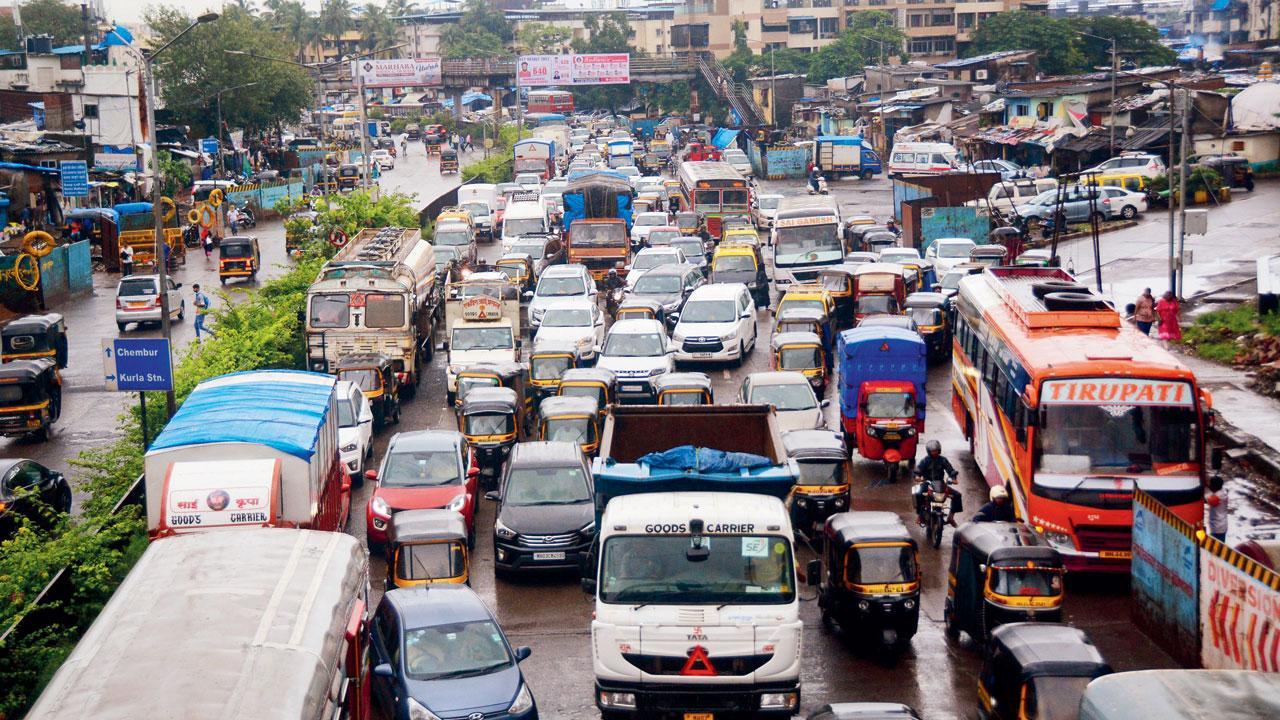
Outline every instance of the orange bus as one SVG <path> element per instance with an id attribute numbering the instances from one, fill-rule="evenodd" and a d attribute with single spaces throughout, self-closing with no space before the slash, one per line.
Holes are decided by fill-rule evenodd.
<path id="1" fill-rule="evenodd" d="M 680 183 L 683 207 L 691 209 L 704 219 L 704 227 L 712 238 L 719 239 L 721 235 L 721 218 L 726 215 L 750 216 L 750 196 L 749 183 L 743 175 L 727 163 L 716 161 L 685 161 L 680 164 L 678 178 Z"/>
<path id="2" fill-rule="evenodd" d="M 990 485 L 1007 484 L 1018 515 L 1060 551 L 1070 570 L 1125 572 L 1130 567 L 1133 493 L 1135 486 L 1157 497 L 1183 519 L 1196 525 L 1202 521 L 1206 426 L 1211 420 L 1211 398 L 1198 388 L 1194 374 L 1153 341 L 1122 322 L 1113 307 L 1078 296 L 1054 296 L 1075 279 L 1058 268 L 994 268 L 962 280 L 951 311 L 954 328 L 951 407 L 970 444 L 975 463 Z"/>
<path id="3" fill-rule="evenodd" d="M 574 98 L 571 92 L 556 90 L 533 90 L 528 92 L 527 113 L 555 113 L 568 114 L 574 111 Z"/>

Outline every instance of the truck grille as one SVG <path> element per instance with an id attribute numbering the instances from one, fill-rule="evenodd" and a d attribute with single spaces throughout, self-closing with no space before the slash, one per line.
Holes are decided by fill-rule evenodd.
<path id="1" fill-rule="evenodd" d="M 815 282 L 820 274 L 820 270 L 814 269 L 816 270 L 797 270 L 790 272 L 796 283 L 806 283 Z"/>
<path id="2" fill-rule="evenodd" d="M 1132 551 L 1132 538 L 1130 529 L 1104 526 L 1076 526 L 1075 531 L 1080 546 L 1080 550 L 1088 552 L 1111 551 Z"/>
<path id="3" fill-rule="evenodd" d="M 689 659 L 683 656 L 648 655 L 636 653 L 624 653 L 623 658 L 637 668 L 651 675 L 681 675 Z M 760 668 L 772 658 L 772 653 L 736 656 L 711 657 L 709 661 L 717 676 L 743 676 L 751 673 Z"/>

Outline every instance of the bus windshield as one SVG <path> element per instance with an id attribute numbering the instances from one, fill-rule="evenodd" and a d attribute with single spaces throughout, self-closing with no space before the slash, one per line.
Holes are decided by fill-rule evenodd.
<path id="1" fill-rule="evenodd" d="M 1061 405 L 1045 404 L 1042 413 L 1042 426 L 1037 433 L 1037 471 L 1077 475 L 1191 472 L 1199 466 L 1197 418 L 1193 407 L 1106 405 Z"/>
<path id="2" fill-rule="evenodd" d="M 796 597 L 789 538 L 776 536 L 722 535 L 705 536 L 702 541 L 709 554 L 704 558 L 694 556 L 690 536 L 617 536 L 606 540 L 602 557 L 599 597 L 605 603 L 696 604 L 788 604 Z"/>
<path id="3" fill-rule="evenodd" d="M 782 266 L 789 266 L 805 264 L 828 264 L 840 261 L 844 255 L 840 238 L 836 232 L 836 223 L 827 224 L 792 227 L 777 227 L 775 234 L 775 264 Z"/>

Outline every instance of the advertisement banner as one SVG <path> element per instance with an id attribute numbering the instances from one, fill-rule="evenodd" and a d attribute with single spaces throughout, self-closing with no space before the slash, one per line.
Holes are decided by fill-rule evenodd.
<path id="1" fill-rule="evenodd" d="M 517 84 L 523 87 L 616 84 L 626 84 L 630 83 L 629 68 L 630 57 L 627 53 L 607 54 L 528 55 L 519 57 L 517 67 Z"/>
<path id="2" fill-rule="evenodd" d="M 362 80 L 365 87 L 383 87 L 440 86 L 442 82 L 442 62 L 440 57 L 427 57 L 428 58 L 376 59 L 368 59 L 352 61 L 352 76 L 358 82 Z"/>
<path id="3" fill-rule="evenodd" d="M 1200 603 L 1201 665 L 1207 669 L 1233 669 L 1280 672 L 1280 576 L 1214 539 L 1205 538 L 1200 549 Z"/>
<path id="4" fill-rule="evenodd" d="M 1131 588 L 1134 615 L 1138 625 L 1162 647 L 1186 666 L 1198 665 L 1199 628 L 1197 598 L 1198 577 L 1198 549 L 1193 527 L 1181 520 L 1147 494 L 1140 491 L 1135 494 L 1132 541 Z"/>

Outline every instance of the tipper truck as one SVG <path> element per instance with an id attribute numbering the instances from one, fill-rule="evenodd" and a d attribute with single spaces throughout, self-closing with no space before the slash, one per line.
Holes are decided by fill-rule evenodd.
<path id="1" fill-rule="evenodd" d="M 629 232 L 632 222 L 632 205 L 634 190 L 625 176 L 610 172 L 598 172 L 572 178 L 561 196 L 564 209 L 563 220 L 569 263 L 580 263 L 586 266 L 597 281 L 620 263 L 624 267 L 630 263 L 630 249 Z"/>
<path id="2" fill-rule="evenodd" d="M 591 629 L 597 705 L 605 718 L 715 716 L 790 717 L 799 708 L 802 637 L 791 523 L 783 502 L 798 477 L 798 466 L 787 458 L 773 408 L 762 405 L 692 406 L 613 406 L 609 409 L 599 455 L 591 467 L 596 489 L 597 537 L 584 568 L 583 589 L 596 597 Z"/>

